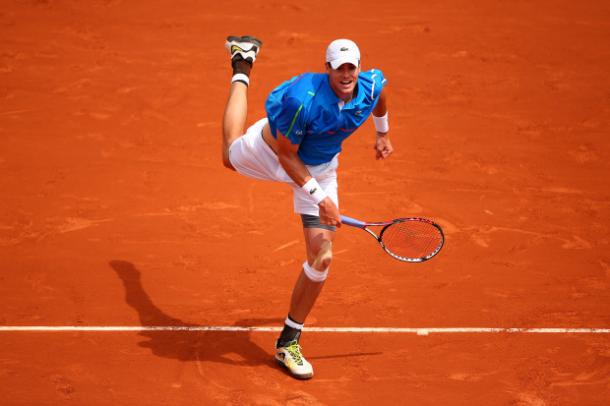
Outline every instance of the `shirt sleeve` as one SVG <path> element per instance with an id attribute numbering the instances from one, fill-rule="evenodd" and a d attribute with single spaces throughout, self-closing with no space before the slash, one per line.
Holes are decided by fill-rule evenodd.
<path id="1" fill-rule="evenodd" d="M 383 88 L 387 85 L 387 81 L 384 76 L 382 71 L 378 69 L 373 69 L 369 72 L 371 73 L 372 87 L 372 97 L 374 100 L 377 99 Z"/>
<path id="2" fill-rule="evenodd" d="M 276 130 L 278 130 L 294 144 L 299 144 L 301 143 L 306 132 L 306 125 L 304 103 L 300 100 L 294 97 L 286 97 L 281 105 L 281 109 L 275 121 Z"/>

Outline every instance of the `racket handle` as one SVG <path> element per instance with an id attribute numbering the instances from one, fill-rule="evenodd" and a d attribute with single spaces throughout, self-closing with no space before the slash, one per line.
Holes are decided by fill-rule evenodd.
<path id="1" fill-rule="evenodd" d="M 366 227 L 366 223 L 356 219 L 347 216 L 341 215 L 341 222 L 344 224 L 355 227 L 360 228 L 364 228 Z"/>

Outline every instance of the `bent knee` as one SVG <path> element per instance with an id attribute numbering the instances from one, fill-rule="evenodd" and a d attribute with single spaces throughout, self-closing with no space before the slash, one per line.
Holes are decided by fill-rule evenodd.
<path id="1" fill-rule="evenodd" d="M 236 170 L 230 161 L 228 154 L 224 153 L 223 154 L 222 158 L 223 166 L 226 168 L 234 171 Z"/>
<path id="2" fill-rule="evenodd" d="M 303 265 L 303 270 L 308 279 L 314 282 L 323 282 L 327 279 L 332 258 L 332 242 L 329 240 L 323 240 L 315 254 L 316 255 L 311 265 L 310 266 L 307 260 Z"/>
<path id="3" fill-rule="evenodd" d="M 327 271 L 331 263 L 332 259 L 332 242 L 329 240 L 323 240 L 319 248 L 315 254 L 315 258 L 312 264 L 312 267 L 320 272 Z"/>

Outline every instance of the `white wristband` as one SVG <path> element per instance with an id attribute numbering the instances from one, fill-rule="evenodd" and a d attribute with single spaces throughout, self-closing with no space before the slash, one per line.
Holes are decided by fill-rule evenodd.
<path id="1" fill-rule="evenodd" d="M 314 202 L 318 204 L 327 197 L 327 195 L 319 184 L 313 177 L 308 181 L 301 187 Z"/>
<path id="2" fill-rule="evenodd" d="M 373 119 L 375 127 L 377 132 L 382 133 L 387 133 L 389 130 L 388 117 L 388 113 L 387 110 L 385 115 L 381 117 L 377 117 L 373 115 Z"/>

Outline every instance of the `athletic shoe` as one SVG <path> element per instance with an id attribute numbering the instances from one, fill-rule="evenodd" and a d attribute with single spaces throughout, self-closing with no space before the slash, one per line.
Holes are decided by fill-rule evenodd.
<path id="1" fill-rule="evenodd" d="M 313 377 L 313 369 L 311 364 L 305 359 L 301 353 L 301 347 L 296 339 L 285 346 L 276 348 L 275 360 L 281 365 L 286 368 L 291 375 L 298 379 L 309 379 Z"/>
<path id="2" fill-rule="evenodd" d="M 252 63 L 254 62 L 262 44 L 262 41 L 252 36 L 228 36 L 225 45 L 230 54 L 232 61 L 243 60 Z"/>

